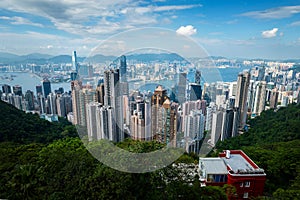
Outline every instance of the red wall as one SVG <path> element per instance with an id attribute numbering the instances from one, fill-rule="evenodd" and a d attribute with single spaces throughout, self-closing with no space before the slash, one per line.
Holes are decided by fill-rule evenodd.
<path id="1" fill-rule="evenodd" d="M 249 198 L 252 197 L 262 196 L 263 195 L 264 187 L 266 179 L 266 176 L 249 176 L 236 174 L 232 175 L 233 174 L 228 174 L 228 184 L 235 186 L 238 195 L 238 199 L 243 199 L 243 196 L 245 192 L 248 192 L 248 196 Z M 245 187 L 245 183 L 246 181 L 250 181 L 250 187 Z M 243 187 L 240 187 L 240 183 L 243 182 Z"/>

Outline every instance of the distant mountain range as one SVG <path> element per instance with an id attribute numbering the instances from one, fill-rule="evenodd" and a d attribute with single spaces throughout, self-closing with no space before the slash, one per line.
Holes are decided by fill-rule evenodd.
<path id="1" fill-rule="evenodd" d="M 56 64 L 67 63 L 71 63 L 72 59 L 71 55 L 60 55 L 56 56 L 45 54 L 36 53 L 25 55 L 18 55 L 4 52 L 0 52 L 0 64 L 5 65 L 14 65 L 31 63 L 32 64 L 36 64 L 40 65 L 50 63 Z M 183 61 L 186 59 L 175 53 L 162 53 L 158 54 L 152 53 L 145 53 L 143 54 L 136 54 L 128 55 L 126 60 L 134 60 L 140 62 L 152 62 L 156 61 L 163 62 Z M 103 63 L 112 62 L 117 60 L 117 56 L 107 56 L 99 54 L 93 56 L 87 57 L 77 57 L 78 62 L 84 62 L 93 64 L 94 63 Z M 206 58 L 207 59 L 217 60 L 218 59 L 229 59 L 221 56 L 211 56 Z M 291 62 L 300 63 L 300 59 L 289 59 L 280 61 L 287 62 Z M 239 61 L 246 60 L 257 60 L 272 61 L 265 59 L 242 59 L 238 58 Z M 194 60 L 198 58 L 192 58 L 188 60 Z"/>
<path id="2" fill-rule="evenodd" d="M 38 64 L 44 64 L 51 63 L 55 64 L 66 63 L 71 63 L 73 58 L 69 55 L 61 55 L 55 56 L 44 54 L 35 53 L 21 56 L 15 54 L 0 52 L 0 64 L 6 65 L 27 64 L 25 63 Z M 133 54 L 127 56 L 127 60 L 131 60 L 148 62 L 155 61 L 184 61 L 185 59 L 177 54 L 173 53 L 167 54 L 169 53 L 154 54 L 148 53 L 150 54 Z M 90 57 L 77 57 L 78 62 L 95 63 L 101 63 L 112 62 L 118 59 L 114 56 L 107 56 L 98 54 Z"/>

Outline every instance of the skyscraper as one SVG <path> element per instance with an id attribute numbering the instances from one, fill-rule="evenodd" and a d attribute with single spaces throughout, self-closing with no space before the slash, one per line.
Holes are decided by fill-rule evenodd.
<path id="1" fill-rule="evenodd" d="M 78 73 L 78 67 L 77 56 L 76 51 L 73 51 L 72 54 L 72 71 Z"/>
<path id="2" fill-rule="evenodd" d="M 95 102 L 91 102 L 86 105 L 87 123 L 87 129 L 89 141 L 95 140 L 99 139 L 97 137 L 97 131 L 98 133 L 97 127 L 97 123 L 100 123 L 100 121 L 97 121 L 97 115 L 96 111 L 99 106 L 100 108 L 100 104 Z"/>
<path id="3" fill-rule="evenodd" d="M 102 104 L 103 106 L 104 104 L 104 83 L 102 82 L 103 83 L 99 83 L 96 88 L 96 100 L 97 102 Z"/>
<path id="4" fill-rule="evenodd" d="M 114 112 L 114 119 L 115 121 L 114 126 L 116 126 L 115 130 L 116 130 L 115 134 L 114 141 L 117 142 L 123 141 L 125 136 L 124 133 L 123 105 L 123 100 L 122 91 L 120 87 L 119 80 L 120 76 L 119 69 L 115 69 L 117 70 L 108 70 L 104 72 L 104 105 L 108 107 L 112 107 Z"/>
<path id="5" fill-rule="evenodd" d="M 162 133 L 163 125 L 163 121 L 162 117 L 163 117 L 162 113 L 163 113 L 162 107 L 164 102 L 168 99 L 167 92 L 162 86 L 158 86 L 155 90 L 153 95 L 151 98 L 151 117 L 152 123 L 151 121 L 152 129 L 152 135 L 156 140 L 160 140 L 160 134 Z"/>
<path id="6" fill-rule="evenodd" d="M 224 118 L 224 114 L 225 114 L 223 110 L 222 109 L 220 110 L 215 111 L 217 112 L 213 112 L 212 117 L 212 121 L 211 138 L 211 143 L 214 147 L 218 141 L 221 137 L 222 132 L 223 134 Z"/>
<path id="7" fill-rule="evenodd" d="M 48 96 L 51 92 L 51 84 L 49 80 L 48 79 L 44 79 L 42 85 L 43 83 L 44 97 L 47 98 Z"/>
<path id="8" fill-rule="evenodd" d="M 22 96 L 22 87 L 20 85 L 16 85 L 14 86 L 13 87 L 13 93 L 16 95 Z"/>
<path id="9" fill-rule="evenodd" d="M 129 93 L 129 86 L 127 80 L 127 67 L 126 58 L 123 54 L 120 58 L 120 66 L 119 70 L 120 74 L 120 82 L 119 84 L 121 85 L 122 95 L 128 95 Z"/>
<path id="10" fill-rule="evenodd" d="M 202 96 L 202 91 L 201 86 L 200 84 L 192 83 L 190 85 L 190 101 L 193 101 L 200 100 Z"/>
<path id="11" fill-rule="evenodd" d="M 7 96 L 10 92 L 11 94 L 11 86 L 7 84 L 4 84 L 2 87 L 2 92 L 6 94 Z"/>
<path id="12" fill-rule="evenodd" d="M 186 100 L 186 90 L 187 78 L 187 74 L 185 73 L 180 73 L 179 75 L 178 90 L 178 100 L 180 104 L 184 103 Z"/>
<path id="13" fill-rule="evenodd" d="M 256 82 L 256 84 L 255 89 L 256 87 L 255 93 L 254 104 L 252 113 L 256 115 L 260 115 L 261 112 L 265 109 L 266 93 L 266 82 L 264 81 L 258 81 L 260 82 Z"/>
<path id="14" fill-rule="evenodd" d="M 244 71 L 241 73 L 239 73 L 237 83 L 236 96 L 235 103 L 235 107 L 238 107 L 239 109 L 239 120 L 238 127 L 241 131 L 243 129 L 246 123 L 247 111 L 247 101 L 248 89 L 250 81 L 250 75 L 249 71 Z"/>
<path id="15" fill-rule="evenodd" d="M 195 73 L 195 83 L 199 85 L 200 85 L 201 81 L 201 71 L 200 70 L 196 70 Z"/>
<path id="16" fill-rule="evenodd" d="M 127 69 L 126 56 L 122 55 L 120 58 L 120 81 L 122 82 L 126 82 L 127 80 Z"/>
<path id="17" fill-rule="evenodd" d="M 57 105 L 56 98 L 57 98 L 56 94 L 52 93 L 50 93 L 47 97 L 48 104 L 49 108 L 49 112 L 50 110 L 49 114 L 56 115 L 57 113 Z"/>
<path id="18" fill-rule="evenodd" d="M 200 147 L 199 144 L 200 140 L 203 138 L 204 132 L 204 126 L 205 118 L 201 111 L 199 110 L 191 110 L 190 114 L 187 116 L 185 116 L 185 132 L 184 130 L 185 139 L 189 142 L 187 143 L 191 144 L 189 149 L 185 149 L 189 152 L 199 153 L 198 152 Z M 188 147 L 187 145 L 186 148 Z"/>
<path id="19" fill-rule="evenodd" d="M 27 90 L 25 94 L 26 108 L 26 110 L 30 111 L 34 110 L 34 95 L 32 91 L 28 90 Z"/>
<path id="20" fill-rule="evenodd" d="M 43 94 L 42 87 L 42 85 L 37 85 L 36 88 L 36 95 L 39 96 L 39 94 Z"/>

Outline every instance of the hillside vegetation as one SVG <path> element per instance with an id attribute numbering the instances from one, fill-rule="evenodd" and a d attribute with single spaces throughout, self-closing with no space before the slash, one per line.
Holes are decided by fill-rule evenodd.
<path id="1" fill-rule="evenodd" d="M 272 110 L 265 111 L 258 117 L 249 121 L 251 127 L 249 131 L 237 137 L 226 140 L 217 144 L 217 152 L 227 149 L 241 149 L 260 167 L 264 169 L 267 175 L 267 180 L 265 188 L 265 192 L 266 196 L 271 196 L 278 199 L 300 199 L 300 117 L 300 105 L 289 105 L 288 107 L 282 108 L 275 112 Z"/>

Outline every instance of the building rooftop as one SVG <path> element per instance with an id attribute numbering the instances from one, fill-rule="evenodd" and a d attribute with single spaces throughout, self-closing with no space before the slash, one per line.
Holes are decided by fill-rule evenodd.
<path id="1" fill-rule="evenodd" d="M 199 163 L 199 168 L 202 172 L 204 169 L 206 174 L 227 174 L 228 172 L 227 168 L 222 158 L 200 158 Z"/>
<path id="2" fill-rule="evenodd" d="M 225 158 L 222 158 L 226 164 L 228 166 L 235 172 L 239 171 L 237 170 L 244 171 L 253 171 L 254 169 L 254 168 L 242 155 L 238 154 L 231 154 L 229 159 Z"/>
<path id="3" fill-rule="evenodd" d="M 205 178 L 207 174 L 229 174 L 227 173 L 236 174 L 264 174 L 265 176 L 264 170 L 258 167 L 243 151 L 239 150 L 231 150 L 229 151 L 225 151 L 222 153 L 220 153 L 218 158 L 200 158 L 199 161 L 199 168 L 201 172 L 201 176 Z"/>

